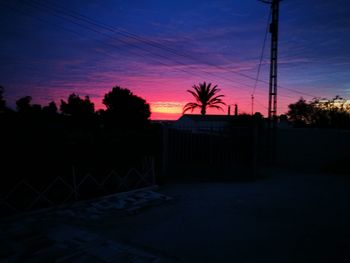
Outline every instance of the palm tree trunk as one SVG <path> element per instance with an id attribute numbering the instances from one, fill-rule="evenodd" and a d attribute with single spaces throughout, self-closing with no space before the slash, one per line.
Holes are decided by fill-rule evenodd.
<path id="1" fill-rule="evenodd" d="M 204 115 L 202 116 L 206 115 L 206 107 L 204 104 L 201 109 L 201 115 Z"/>

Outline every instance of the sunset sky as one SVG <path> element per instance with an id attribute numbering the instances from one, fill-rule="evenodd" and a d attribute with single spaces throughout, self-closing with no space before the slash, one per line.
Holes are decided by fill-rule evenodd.
<path id="1" fill-rule="evenodd" d="M 152 106 L 152 119 L 177 119 L 181 114 L 183 105 L 193 99 L 186 91 L 194 84 L 205 81 L 219 86 L 227 104 L 238 104 L 240 113 L 251 113 L 251 96 L 253 92 L 269 13 L 269 6 L 256 0 L 179 0 L 175 1 L 147 0 L 45 0 L 0 0 L 0 83 L 5 89 L 5 97 L 10 107 L 14 107 L 15 101 L 22 96 L 31 95 L 34 103 L 46 104 L 54 99 L 57 103 L 73 92 L 82 96 L 89 95 L 97 109 L 102 107 L 103 96 L 115 86 L 121 86 L 146 99 Z M 337 94 L 350 100 L 350 3 L 346 0 L 285 0 L 281 2 L 280 21 L 279 72 L 279 114 L 286 112 L 288 104 L 300 98 L 326 97 L 331 98 Z M 256 88 L 254 110 L 266 114 L 268 89 L 269 37 L 266 44 L 260 78 Z M 220 110 L 209 113 L 221 114 Z"/>

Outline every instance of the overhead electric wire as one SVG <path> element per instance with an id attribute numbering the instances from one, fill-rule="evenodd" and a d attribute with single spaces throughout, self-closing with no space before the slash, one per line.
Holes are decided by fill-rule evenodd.
<path id="1" fill-rule="evenodd" d="M 196 57 L 180 52 L 175 49 L 170 48 L 156 41 L 143 38 L 137 35 L 126 30 L 122 29 L 102 23 L 96 20 L 81 14 L 77 12 L 58 5 L 51 2 L 52 4 L 56 6 L 55 10 L 59 9 L 64 10 L 65 13 L 78 19 L 82 19 L 84 21 L 111 31 L 136 40 L 157 48 L 165 50 L 178 56 L 184 57 L 200 63 L 202 64 L 206 64 L 213 67 L 247 78 L 255 81 L 256 79 L 253 77 L 243 73 L 230 70 L 225 67 L 218 65 L 212 63 L 208 61 L 201 60 Z M 53 8 L 46 3 L 48 2 L 43 3 L 37 0 L 31 0 L 31 2 L 35 2 L 38 4 L 46 5 L 47 8 Z"/>
<path id="2" fill-rule="evenodd" d="M 227 68 L 222 66 L 211 63 L 210 62 L 201 60 L 188 54 L 183 53 L 179 52 L 175 49 L 170 48 L 156 41 L 143 38 L 139 36 L 124 29 L 119 28 L 102 23 L 94 19 L 84 15 L 72 10 L 70 10 L 62 6 L 58 5 L 49 0 L 44 3 L 37 0 L 31 0 L 37 3 L 46 4 L 46 7 L 48 1 L 55 6 L 56 10 L 59 9 L 64 10 L 71 15 L 78 16 L 84 19 L 85 22 L 92 23 L 97 26 L 101 26 L 108 30 L 118 33 L 126 37 L 129 37 L 139 41 L 147 44 L 151 46 L 159 48 L 172 53 L 179 56 L 185 57 L 197 62 L 206 64 L 219 69 L 224 70 L 228 70 Z M 261 82 L 269 85 L 269 82 L 248 75 L 240 72 L 230 70 L 227 72 L 230 72 L 255 81 L 256 82 Z M 277 86 L 286 90 L 308 96 L 314 97 L 314 95 L 307 93 L 294 89 L 281 86 Z M 264 42 L 266 42 L 266 39 L 268 31 L 268 27 L 267 26 L 266 34 Z M 268 21 L 270 21 L 271 11 L 270 13 Z"/>
<path id="3" fill-rule="evenodd" d="M 60 24 L 58 24 L 52 23 L 46 20 L 33 15 L 29 13 L 25 13 L 23 9 L 18 9 L 5 5 L 0 2 L 0 4 L 1 4 L 6 7 L 22 14 L 25 15 L 32 17 L 42 22 L 59 28 L 70 33 L 72 33 L 81 37 L 86 38 L 84 35 L 79 32 L 74 30 L 68 29 Z M 104 43 L 106 42 L 97 39 L 96 41 L 100 42 L 105 45 L 110 47 L 111 45 L 114 49 L 116 46 L 109 43 Z M 97 51 L 113 58 L 117 58 L 117 57 L 113 55 L 106 52 L 102 52 L 99 50 L 94 50 Z M 193 75 L 192 73 L 178 68 L 172 69 L 176 71 L 181 71 L 187 74 L 189 74 Z M 76 25 L 89 29 L 91 29 L 85 26 L 70 20 L 67 20 L 70 22 Z M 148 58 L 147 56 L 140 54 L 135 54 L 135 52 L 130 52 L 130 50 L 127 51 L 141 57 Z M 169 67 L 172 65 L 169 65 L 157 60 L 157 63 Z M 201 76 L 196 71 L 194 74 Z M 95 31 L 93 32 L 100 33 L 100 32 L 96 30 L 92 30 Z M 61 16 L 54 15 L 57 17 L 62 18 Z M 123 53 L 120 53 L 123 55 L 129 57 Z M 240 89 L 239 87 L 235 87 L 233 88 Z M 36 69 L 32 68 L 30 68 L 34 70 Z"/>
<path id="4" fill-rule="evenodd" d="M 253 89 L 251 96 L 251 113 L 253 116 L 254 112 L 254 108 L 255 94 L 258 82 L 260 77 L 260 73 L 263 59 L 265 51 L 266 42 L 269 30 L 270 23 L 271 19 L 271 15 L 272 13 L 271 8 L 267 18 L 267 23 L 263 41 L 263 43 L 260 56 L 257 72 L 257 73 Z"/>
<path id="5" fill-rule="evenodd" d="M 267 110 L 268 110 L 268 106 L 267 108 L 264 104 L 263 106 L 263 102 L 262 104 L 259 100 L 255 99 L 255 103 L 256 102 L 262 107 Z"/>
<path id="6" fill-rule="evenodd" d="M 73 20 L 66 17 L 64 17 L 68 15 L 66 14 L 62 14 L 61 12 L 53 10 L 47 7 L 44 7 L 44 9 L 48 10 L 51 14 L 62 19 L 64 19 L 76 25 L 80 26 L 84 28 L 92 31 L 96 33 L 110 37 L 112 37 L 111 36 L 94 28 L 82 24 L 74 21 Z M 146 52 L 157 56 L 167 60 L 171 60 L 176 63 L 183 66 L 188 67 L 194 67 L 177 60 L 175 60 L 164 55 L 156 53 L 147 49 L 143 47 L 138 46 L 132 43 L 127 42 L 118 38 L 113 39 L 115 40 L 122 43 L 126 45 L 130 45 L 136 48 Z M 231 82 L 240 84 L 244 86 L 250 87 L 252 86 L 245 83 L 234 80 L 230 78 L 222 76 L 219 76 L 220 78 Z M 24 3 L 29 4 L 34 7 L 42 10 L 42 7 L 41 7 L 34 3 L 30 3 L 34 1 L 23 1 Z M 211 75 L 215 77 L 219 77 L 214 73 L 210 72 L 202 69 L 198 69 L 201 71 L 209 75 Z M 78 19 L 76 20 L 85 21 L 79 18 L 75 17 L 72 19 Z M 184 70 L 178 69 L 173 69 L 176 70 L 180 70 L 188 74 L 188 72 Z M 243 90 L 239 88 L 233 87 L 233 88 L 241 90 Z M 98 27 L 98 24 L 93 26 Z M 67 16 L 72 17 L 71 14 Z M 165 66 L 169 66 L 171 65 L 167 65 Z"/>
<path id="7" fill-rule="evenodd" d="M 40 4 L 46 4 L 47 7 L 50 8 L 47 4 L 48 1 L 53 5 L 56 10 L 59 9 L 63 10 L 67 13 L 70 13 L 71 16 L 82 18 L 85 22 L 93 24 L 97 26 L 103 27 L 104 29 L 112 31 L 120 34 L 126 37 L 132 38 L 139 41 L 147 44 L 151 46 L 159 48 L 179 56 L 185 57 L 197 62 L 204 64 L 223 70 L 225 70 L 231 73 L 250 79 L 255 81 L 254 88 L 254 94 L 258 82 L 269 84 L 269 82 L 264 80 L 259 79 L 240 72 L 229 70 L 225 67 L 211 63 L 210 62 L 201 60 L 188 54 L 183 53 L 179 52 L 175 49 L 170 48 L 156 41 L 143 38 L 139 36 L 124 29 L 119 28 L 102 23 L 94 19 L 59 5 L 49 0 L 47 1 L 44 3 L 37 0 L 30 0 Z M 278 85 L 278 87 L 288 91 L 312 97 L 316 97 L 315 95 L 290 88 Z M 265 34 L 265 38 L 264 42 L 266 42 L 267 35 L 268 31 L 268 26 Z M 270 20 L 271 10 L 268 19 L 268 23 Z M 249 86 L 251 85 L 244 84 L 244 86 Z M 262 62 L 260 62 L 259 67 L 260 68 Z M 258 70 L 260 73 L 260 69 Z M 237 82 L 236 80 L 233 81 Z"/>
<path id="8" fill-rule="evenodd" d="M 60 24 L 56 24 L 49 21 L 40 17 L 35 16 L 29 13 L 27 13 L 23 12 L 23 9 L 17 9 L 13 7 L 5 5 L 4 4 L 0 2 L 0 6 L 1 5 L 5 7 L 21 14 L 24 15 L 31 17 L 39 21 L 58 28 L 62 30 L 67 32 L 72 33 L 80 37 L 87 39 L 87 37 L 80 32 L 73 30 L 63 26 Z M 102 53 L 113 58 L 120 58 L 118 57 L 113 55 L 105 52 L 100 51 L 95 49 L 96 52 Z M 107 43 L 106 43 L 98 39 L 94 39 L 94 40 L 103 44 L 106 46 L 108 46 L 111 44 Z M 24 63 L 22 62 L 18 62 L 18 64 L 29 64 L 28 62 Z M 32 62 L 31 62 L 30 64 L 36 64 Z"/>
<path id="9" fill-rule="evenodd" d="M 261 68 L 262 63 L 265 51 L 267 37 L 269 32 L 269 27 L 271 19 L 271 9 L 268 15 L 267 23 L 264 38 L 261 52 L 260 57 L 257 73 L 256 79 L 255 80 L 254 87 L 252 92 L 252 96 L 254 96 L 259 80 Z"/>
<path id="10" fill-rule="evenodd" d="M 100 34 L 110 37 L 111 36 L 96 29 L 76 22 L 71 19 L 67 19 L 66 15 L 67 16 L 72 17 L 76 19 L 97 27 L 114 32 L 118 33 L 117 30 L 122 31 L 122 30 L 112 27 L 104 25 L 86 16 L 80 14 L 74 11 L 67 11 L 72 14 L 68 14 L 61 11 L 57 11 L 57 6 L 56 10 L 51 8 L 47 6 L 41 7 L 39 6 L 44 4 L 34 0 L 30 2 L 26 1 L 21 1 L 42 10 L 45 9 L 50 11 L 54 16 L 64 19 L 78 26 L 85 28 L 94 32 Z M 154 47 L 162 48 L 162 49 L 177 55 L 186 57 L 197 61 L 199 60 L 195 58 L 178 52 L 177 51 L 167 47 L 162 47 L 162 45 L 154 41 L 150 40 L 146 40 L 124 30 L 124 37 L 130 37 L 134 39 L 150 45 Z M 131 45 L 148 53 L 150 53 L 169 60 L 167 56 L 157 54 L 146 49 L 127 42 L 120 39 L 115 39 L 122 43 L 127 45 Z M 205 73 L 232 82 L 240 84 L 244 86 L 250 87 L 252 86 L 245 83 L 239 82 L 226 77 L 218 76 L 214 73 L 205 71 L 202 69 L 199 70 Z M 233 73 L 243 76 L 250 79 L 255 79 L 245 74 L 233 71 Z M 172 70 L 174 70 L 183 72 L 187 74 L 191 74 L 188 71 L 177 68 Z M 209 65 L 221 69 L 227 70 L 227 68 L 212 64 Z M 179 61 L 174 62 L 183 66 L 192 67 Z M 157 61 L 158 63 L 168 67 L 172 66 L 170 65 Z M 76 15 L 72 15 L 73 12 L 77 14 L 82 17 L 79 17 Z M 297 93 L 298 91 L 291 89 L 287 89 Z M 242 88 L 234 87 L 232 88 L 242 90 Z M 108 43 L 109 46 L 118 47 Z M 269 83 L 265 81 L 257 80 L 261 82 Z M 137 56 L 147 57 L 139 54 Z M 67 7 L 63 9 L 68 10 Z M 120 31 L 119 34 L 123 34 Z M 288 95 L 283 97 L 289 97 Z M 64 7 L 59 7 L 62 9 Z M 197 75 L 199 73 L 194 73 Z M 130 50 L 127 51 L 130 52 Z"/>
<path id="11" fill-rule="evenodd" d="M 87 22 L 95 26 L 100 27 L 102 26 L 98 24 L 94 22 L 89 21 L 85 19 L 82 19 L 74 15 L 68 14 L 63 12 L 62 16 L 62 12 L 52 9 L 46 5 L 45 9 L 51 11 L 51 14 L 62 19 L 68 20 L 70 22 L 74 24 L 82 27 L 86 29 L 91 30 L 96 33 L 105 35 L 109 37 L 111 37 L 109 35 L 93 28 L 81 24 L 66 18 L 66 17 L 62 17 L 64 16 L 69 16 L 84 22 Z M 116 40 L 125 44 L 128 44 L 147 52 L 167 59 L 165 56 L 157 54 L 146 49 L 127 42 L 119 39 L 116 39 Z M 28 4 L 42 10 L 42 8 L 38 2 L 38 1 L 33 0 L 35 1 L 22 1 L 23 3 Z M 249 87 L 251 86 L 244 83 L 240 82 L 236 80 L 228 79 L 230 78 L 220 76 L 220 78 L 224 79 L 228 81 L 235 82 L 245 86 Z M 210 75 L 217 77 L 214 73 L 208 72 L 201 69 L 199 69 L 203 72 Z M 177 63 L 183 66 L 189 67 L 188 66 L 190 65 L 187 65 L 181 62 L 177 61 L 174 61 Z M 187 71 L 179 69 L 175 69 L 175 70 L 179 71 L 179 70 L 183 72 L 188 73 Z M 158 63 L 162 64 L 166 66 L 170 66 L 165 64 L 158 61 Z M 235 87 L 232 88 L 241 90 L 241 88 Z M 107 29 L 103 25 L 102 28 Z M 32 2 L 36 2 L 38 4 L 36 4 Z"/>

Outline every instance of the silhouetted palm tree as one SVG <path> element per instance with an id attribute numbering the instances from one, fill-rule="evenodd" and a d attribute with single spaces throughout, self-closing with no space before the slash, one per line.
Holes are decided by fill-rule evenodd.
<path id="1" fill-rule="evenodd" d="M 186 91 L 193 95 L 196 100 L 196 102 L 191 102 L 186 104 L 183 109 L 183 113 L 187 112 L 189 110 L 193 111 L 195 109 L 199 107 L 201 111 L 201 115 L 205 115 L 206 113 L 207 108 L 214 108 L 218 109 L 223 110 L 221 106 L 222 105 L 226 105 L 221 98 L 225 96 L 223 95 L 217 95 L 217 93 L 221 91 L 217 87 L 217 85 L 211 87 L 211 83 L 206 84 L 206 82 L 202 83 L 199 83 L 199 85 L 194 85 L 192 88 L 195 90 L 188 90 Z"/>

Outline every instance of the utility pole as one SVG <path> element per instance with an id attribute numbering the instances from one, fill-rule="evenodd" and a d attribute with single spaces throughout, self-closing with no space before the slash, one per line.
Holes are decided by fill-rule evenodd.
<path id="1" fill-rule="evenodd" d="M 270 66 L 269 89 L 268 115 L 269 123 L 269 127 L 275 129 L 277 120 L 277 85 L 278 53 L 278 35 L 279 13 L 279 5 L 281 0 L 259 0 L 262 2 L 271 5 L 271 11 L 272 17 L 270 26 L 271 42 L 271 51 Z"/>
<path id="2" fill-rule="evenodd" d="M 254 111 L 254 96 L 252 93 L 251 98 L 251 114 L 253 117 Z"/>
<path id="3" fill-rule="evenodd" d="M 275 158 L 277 129 L 277 93 L 278 59 L 278 38 L 279 16 L 279 5 L 282 0 L 259 0 L 262 2 L 270 5 L 271 11 L 271 21 L 269 31 L 271 35 L 271 52 L 270 65 L 269 88 L 268 113 L 268 138 L 269 160 L 272 164 Z"/>

